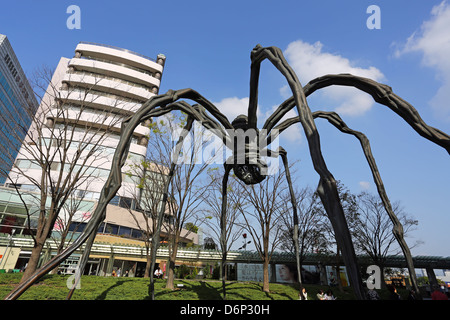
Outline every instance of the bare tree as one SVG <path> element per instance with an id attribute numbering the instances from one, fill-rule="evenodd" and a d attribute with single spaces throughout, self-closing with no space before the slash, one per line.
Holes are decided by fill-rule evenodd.
<path id="1" fill-rule="evenodd" d="M 269 292 L 269 265 L 273 252 L 279 245 L 281 241 L 280 235 L 281 231 L 279 227 L 282 216 L 285 213 L 283 209 L 283 199 L 280 195 L 286 192 L 288 187 L 285 181 L 285 177 L 284 173 L 276 173 L 278 174 L 268 175 L 262 182 L 257 185 L 244 186 L 239 182 L 244 187 L 244 191 L 241 197 L 245 199 L 247 205 L 238 207 L 245 221 L 245 227 L 251 235 L 254 244 L 263 264 L 263 292 Z"/>
<path id="2" fill-rule="evenodd" d="M 388 255 L 398 255 L 402 253 L 401 249 L 398 247 L 396 238 L 392 231 L 393 225 L 391 220 L 387 214 L 383 204 L 379 197 L 363 191 L 358 197 L 358 223 L 355 224 L 352 234 L 355 242 L 355 247 L 360 253 L 368 255 L 381 270 L 384 270 L 385 262 Z M 404 235 L 406 236 L 412 232 L 418 224 L 418 221 L 408 216 L 401 207 L 400 202 L 394 202 L 392 206 L 393 211 L 403 226 Z M 409 247 L 411 248 L 419 244 L 417 242 Z"/>
<path id="3" fill-rule="evenodd" d="M 91 201 L 91 207 L 86 207 L 88 196 L 94 201 L 97 196 L 86 191 L 91 184 L 107 177 L 109 171 L 100 167 L 109 161 L 113 154 L 114 148 L 107 148 L 102 142 L 120 132 L 120 123 L 124 116 L 131 115 L 128 111 L 122 110 L 122 105 L 125 101 L 118 99 L 111 99 L 111 104 L 106 106 L 95 102 L 106 94 L 92 90 L 102 78 L 95 78 L 94 83 L 80 81 L 78 85 L 72 87 L 61 81 L 62 74 L 57 74 L 45 66 L 35 73 L 32 80 L 36 92 L 44 92 L 37 112 L 29 116 L 34 119 L 21 147 L 16 161 L 8 177 L 8 185 L 15 188 L 27 212 L 29 229 L 34 241 L 34 246 L 28 264 L 21 281 L 25 281 L 36 269 L 43 246 L 51 234 L 56 224 L 61 232 L 59 250 L 63 249 L 68 232 L 68 228 L 76 214 L 81 215 L 92 210 L 95 202 Z"/>
<path id="4" fill-rule="evenodd" d="M 196 127 L 201 131 L 193 130 L 188 134 L 179 159 L 174 168 L 173 176 L 170 182 L 168 193 L 167 211 L 169 212 L 165 226 L 165 237 L 168 242 L 169 253 L 166 288 L 174 289 L 175 263 L 179 244 L 183 237 L 187 237 L 191 231 L 185 229 L 186 223 L 191 223 L 197 226 L 201 224 L 204 219 L 199 213 L 202 198 L 212 182 L 207 179 L 203 179 L 203 174 L 213 159 L 199 159 L 206 142 L 203 138 L 202 127 Z M 186 115 L 173 113 L 164 116 L 157 119 L 149 125 L 151 129 L 149 143 L 147 159 L 148 163 L 158 164 L 158 168 L 170 168 L 173 160 L 173 154 L 178 138 L 178 134 L 186 123 Z M 141 204 L 147 196 L 153 192 L 146 192 L 144 188 L 141 197 Z"/>
<path id="5" fill-rule="evenodd" d="M 299 222 L 299 232 L 298 239 L 299 243 L 300 265 L 301 266 L 307 253 L 319 252 L 326 248 L 326 241 L 323 229 L 325 218 L 322 211 L 320 196 L 309 187 L 305 187 L 295 192 L 295 196 Z M 280 248 L 286 250 L 295 254 L 295 249 L 293 241 L 293 229 L 294 231 L 292 212 L 290 208 L 290 196 L 287 192 L 284 196 L 283 208 L 284 213 L 280 222 L 280 226 L 282 230 L 281 238 L 282 242 Z M 299 279 L 300 284 L 302 279 Z"/>
<path id="6" fill-rule="evenodd" d="M 153 247 L 151 245 L 154 238 L 153 236 L 157 229 L 158 214 L 162 205 L 162 200 L 163 196 L 161 190 L 163 190 L 167 179 L 168 168 L 160 164 L 159 165 L 147 158 L 140 163 L 134 163 L 126 174 L 139 177 L 138 191 L 134 196 L 134 202 L 137 204 L 135 209 L 128 208 L 130 214 L 136 223 L 137 228 L 141 231 L 142 236 L 141 239 L 144 243 L 146 251 L 147 260 L 144 275 L 145 279 L 149 277 L 151 272 L 152 260 L 151 261 Z M 169 211 L 171 206 L 166 205 L 165 218 L 161 230 L 167 236 L 170 231 L 169 223 L 172 223 L 172 213 Z M 159 153 L 160 157 L 165 154 Z M 173 201 L 171 198 L 167 201 Z M 154 146 L 158 148 L 162 146 Z M 155 152 L 155 156 L 159 155 Z"/>
<path id="7" fill-rule="evenodd" d="M 221 235 L 221 230 L 220 226 L 222 215 L 222 181 L 224 173 L 224 170 L 219 168 L 208 170 L 208 174 L 212 182 L 212 183 L 206 193 L 202 197 L 202 201 L 205 203 L 203 208 L 205 219 L 205 223 L 208 228 L 206 232 L 217 243 L 223 243 L 220 241 Z M 242 193 L 242 187 L 235 179 L 231 179 L 228 184 L 227 197 L 227 207 L 225 213 L 226 237 L 225 241 L 226 245 L 225 251 L 231 250 L 232 246 L 241 236 L 243 228 L 243 221 L 240 220 L 240 212 L 239 207 L 244 207 L 245 200 L 240 197 Z"/>

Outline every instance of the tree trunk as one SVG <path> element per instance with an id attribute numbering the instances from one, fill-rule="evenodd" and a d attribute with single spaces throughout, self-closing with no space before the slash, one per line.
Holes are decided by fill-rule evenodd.
<path id="1" fill-rule="evenodd" d="M 150 276 L 151 269 L 152 263 L 152 251 L 153 249 L 147 246 L 146 249 L 147 253 L 146 257 L 147 255 L 146 268 L 145 266 L 144 278 L 149 278 Z"/>
<path id="2" fill-rule="evenodd" d="M 150 276 L 151 262 L 152 264 L 151 257 L 150 255 L 147 255 L 146 268 L 145 266 L 144 278 L 149 278 Z"/>
<path id="3" fill-rule="evenodd" d="M 173 290 L 174 288 L 174 274 L 175 264 L 178 246 L 174 246 L 172 253 L 169 255 L 168 268 L 166 268 L 167 272 L 167 279 L 166 288 L 169 289 Z"/>
<path id="4" fill-rule="evenodd" d="M 270 282 L 269 273 L 269 259 L 266 257 L 265 257 L 263 265 L 263 291 L 267 293 L 269 293 L 269 280 Z"/>
<path id="5" fill-rule="evenodd" d="M 37 239 L 34 247 L 32 250 L 31 255 L 26 268 L 24 272 L 20 281 L 20 283 L 24 282 L 26 280 L 36 271 L 38 263 L 39 263 L 40 255 L 43 249 L 45 242 L 45 238 L 43 242 Z"/>
<path id="6" fill-rule="evenodd" d="M 335 271 L 336 279 L 339 291 L 342 293 L 344 292 L 340 275 L 340 250 L 338 245 L 337 250 L 336 261 L 336 265 L 334 269 Z"/>

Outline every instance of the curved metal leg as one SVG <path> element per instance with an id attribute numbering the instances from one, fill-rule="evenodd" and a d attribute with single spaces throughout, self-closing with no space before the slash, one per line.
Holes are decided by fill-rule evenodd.
<path id="1" fill-rule="evenodd" d="M 407 123 L 421 136 L 442 147 L 450 154 L 450 136 L 442 131 L 433 127 L 428 125 L 421 117 L 417 110 L 410 104 L 395 94 L 389 86 L 377 82 L 373 80 L 349 74 L 336 74 L 332 75 L 327 75 L 319 77 L 311 81 L 303 87 L 305 98 L 318 90 L 330 86 L 348 86 L 356 88 L 369 94 L 378 103 L 386 106 L 393 111 Z M 271 127 L 277 122 L 290 110 L 296 106 L 295 96 L 291 96 L 280 105 L 271 117 L 268 118 L 267 122 L 271 122 L 265 128 L 270 131 Z"/>
<path id="2" fill-rule="evenodd" d="M 91 234 L 96 232 L 100 224 L 105 218 L 103 214 L 102 214 L 92 219 L 91 219 L 86 228 L 85 232 L 78 238 L 74 241 L 74 243 L 52 259 L 39 269 L 29 278 L 27 280 L 20 284 L 5 297 L 5 300 L 15 300 L 37 281 L 43 276 L 55 268 L 80 247 L 87 239 Z"/>
<path id="3" fill-rule="evenodd" d="M 223 299 L 226 300 L 225 272 L 226 272 L 225 265 L 226 267 L 227 249 L 226 226 L 227 202 L 227 185 L 229 176 L 232 166 L 224 163 L 225 171 L 222 183 L 222 207 L 220 224 L 221 232 L 221 236 L 220 238 L 222 254 L 221 269 L 222 287 L 223 295 Z"/>
<path id="4" fill-rule="evenodd" d="M 162 203 L 157 219 L 157 226 L 156 230 L 154 230 L 152 239 L 150 278 L 150 288 L 149 288 L 151 300 L 155 300 L 154 283 L 154 272 L 156 260 L 157 253 L 160 243 L 160 234 L 161 230 L 168 197 L 169 189 L 170 184 L 175 173 L 178 158 L 181 152 L 181 149 L 185 138 L 192 128 L 194 120 L 192 116 L 188 116 L 186 124 L 182 132 L 176 145 L 169 173 L 164 187 Z"/>
<path id="5" fill-rule="evenodd" d="M 320 177 L 319 187 L 320 191 L 320 196 L 336 234 L 336 240 L 342 249 L 344 261 L 347 268 L 351 284 L 355 292 L 356 297 L 361 300 L 366 299 L 365 295 L 359 267 L 351 237 L 337 190 L 336 181 L 327 167 L 321 152 L 320 141 L 319 135 L 313 119 L 311 110 L 309 109 L 303 89 L 296 75 L 285 59 L 280 49 L 274 47 L 264 48 L 257 46 L 252 52 L 251 56 L 252 60 L 252 64 L 259 64 L 266 58 L 284 75 L 293 93 L 294 98 L 300 122 L 305 132 L 309 147 L 310 153 L 314 168 Z M 251 79 L 252 82 L 258 79 Z"/>
<path id="6" fill-rule="evenodd" d="M 326 119 L 337 128 L 341 131 L 345 133 L 354 135 L 359 140 L 367 161 L 371 170 L 374 181 L 377 187 L 378 193 L 383 203 L 385 209 L 393 224 L 393 233 L 401 249 L 406 260 L 411 281 L 414 289 L 418 296 L 420 296 L 420 291 L 418 285 L 414 266 L 410 250 L 404 238 L 403 226 L 396 215 L 393 210 L 382 180 L 381 176 L 371 150 L 370 144 L 368 138 L 363 133 L 350 129 L 339 116 L 339 115 L 333 112 L 315 112 L 312 114 L 316 117 L 321 117 Z"/>
<path id="7" fill-rule="evenodd" d="M 66 259 L 82 245 L 90 237 L 91 233 L 96 232 L 100 224 L 105 218 L 106 206 L 120 188 L 122 182 L 121 169 L 125 163 L 130 146 L 132 133 L 141 122 L 154 116 L 162 115 L 176 109 L 184 111 L 190 115 L 200 118 L 196 120 L 202 121 L 205 117 L 195 108 L 186 108 L 190 106 L 185 103 L 175 104 L 171 106 L 166 105 L 172 103 L 184 95 L 207 104 L 209 103 L 208 108 L 212 113 L 216 112 L 215 108 L 205 99 L 196 92 L 190 89 L 175 91 L 170 91 L 164 95 L 156 96 L 150 99 L 131 117 L 127 119 L 122 123 L 121 138 L 115 152 L 110 174 L 101 192 L 97 207 L 94 212 L 83 233 L 67 248 L 48 262 L 38 270 L 29 278 L 20 284 L 9 293 L 4 300 L 15 300 L 44 275 L 51 271 Z M 213 126 L 217 125 L 209 117 L 207 120 L 208 125 Z M 226 118 L 221 117 L 221 121 L 226 125 L 232 126 L 227 123 Z M 159 105 L 160 109 L 156 109 Z"/>
<path id="8" fill-rule="evenodd" d="M 409 248 L 404 238 L 403 227 L 393 210 L 382 180 L 374 157 L 372 153 L 369 140 L 364 134 L 358 131 L 350 129 L 337 113 L 333 112 L 316 111 L 312 114 L 314 118 L 323 118 L 327 120 L 338 129 L 342 132 L 348 134 L 355 136 L 359 140 L 367 161 L 371 170 L 374 181 L 377 187 L 378 193 L 383 203 L 385 209 L 393 224 L 393 233 L 404 255 L 406 261 L 412 284 L 419 297 L 420 293 L 411 253 Z M 280 133 L 291 125 L 300 121 L 296 118 L 290 118 L 275 127 L 277 134 Z"/>
<path id="9" fill-rule="evenodd" d="M 75 275 L 74 282 L 66 298 L 66 300 L 70 300 L 72 297 L 74 292 L 78 286 L 81 276 L 84 272 L 90 253 L 94 240 L 96 236 L 96 231 L 92 230 L 94 231 L 90 234 L 89 238 L 86 243 L 84 251 L 76 269 Z M 98 230 L 98 227 L 100 224 L 97 227 Z"/>
<path id="10" fill-rule="evenodd" d="M 300 258 L 299 239 L 299 222 L 297 209 L 297 205 L 294 191 L 293 189 L 291 177 L 288 164 L 287 153 L 284 149 L 280 147 L 280 155 L 282 159 L 285 170 L 286 177 L 288 182 L 289 189 L 292 206 L 293 214 L 293 226 L 294 228 L 293 233 L 293 237 L 295 252 L 297 268 L 298 279 L 300 287 L 300 291 L 302 289 L 301 270 Z"/>

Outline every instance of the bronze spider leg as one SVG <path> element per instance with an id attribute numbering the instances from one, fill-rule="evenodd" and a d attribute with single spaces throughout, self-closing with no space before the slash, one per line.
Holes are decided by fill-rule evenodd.
<path id="1" fill-rule="evenodd" d="M 392 92 L 392 89 L 388 86 L 381 84 L 369 79 L 348 74 L 339 74 L 337 75 L 327 75 L 313 80 L 307 84 L 304 88 L 305 95 L 307 96 L 322 88 L 333 85 L 352 86 L 371 95 L 375 101 L 388 107 L 407 122 L 419 135 L 444 148 L 450 155 L 450 136 L 443 132 L 426 124 L 413 106 Z M 370 149 L 369 143 L 366 137 L 361 133 L 348 129 L 342 130 L 347 127 L 337 115 L 333 115 L 329 113 L 326 118 L 339 129 L 344 132 L 354 134 L 361 142 L 367 160 L 370 166 L 377 186 L 378 192 L 383 202 L 384 206 L 394 225 L 394 234 L 399 243 L 406 260 L 413 284 L 417 293 L 417 282 L 413 265 L 412 257 L 404 239 L 401 225 L 393 212 L 383 184 Z M 267 121 L 269 130 L 271 129 L 270 125 L 278 121 L 291 109 L 295 106 L 295 97 L 291 97 L 283 102 L 276 111 Z M 313 113 L 313 117 L 319 117 L 319 113 Z M 325 113 L 321 113 L 321 117 L 325 117 Z"/>
<path id="2" fill-rule="evenodd" d="M 334 75 L 326 75 L 312 80 L 302 88 L 306 97 L 318 90 L 333 85 L 354 87 L 371 95 L 376 102 L 386 106 L 392 110 L 411 126 L 419 135 L 444 148 L 450 155 L 450 136 L 440 130 L 426 124 L 416 109 L 406 101 L 401 98 L 393 92 L 391 87 L 377 82 L 373 80 L 349 74 L 338 74 Z M 288 111 L 296 106 L 294 95 L 283 102 L 273 114 L 266 122 L 270 122 L 273 124 L 280 120 Z M 266 129 L 270 130 L 271 126 Z"/>
<path id="3" fill-rule="evenodd" d="M 175 109 L 183 111 L 192 116 L 207 126 L 215 127 L 215 132 L 223 132 L 223 130 L 216 121 L 206 115 L 202 110 L 195 110 L 187 104 L 181 103 L 168 107 L 176 101 L 183 98 L 190 99 L 197 102 L 214 116 L 220 123 L 224 127 L 228 129 L 233 128 L 226 117 L 220 113 L 218 109 L 210 102 L 194 90 L 190 89 L 184 89 L 176 91 L 170 90 L 165 94 L 152 97 L 132 116 L 122 122 L 121 137 L 114 155 L 110 174 L 101 192 L 98 204 L 84 230 L 76 240 L 63 251 L 49 261 L 39 269 L 29 278 L 14 288 L 5 298 L 5 300 L 15 300 L 44 275 L 51 271 L 66 259 L 82 245 L 92 234 L 96 232 L 99 226 L 106 216 L 106 206 L 114 196 L 122 184 L 121 169 L 125 163 L 131 142 L 132 133 L 141 122 L 156 116 L 162 115 Z M 86 251 L 88 253 L 90 249 L 88 246 Z"/>
<path id="4" fill-rule="evenodd" d="M 297 208 L 297 204 L 294 191 L 290 173 L 287 155 L 287 151 L 282 147 L 278 147 L 277 151 L 273 151 L 269 149 L 266 149 L 267 155 L 271 157 L 275 157 L 280 156 L 282 160 L 289 189 L 291 204 L 292 202 L 293 220 L 293 239 L 295 251 L 297 270 L 298 281 L 300 286 L 300 291 L 302 287 L 301 270 L 300 259 L 299 236 L 299 222 Z M 269 136 L 268 141 L 271 141 Z"/>
<path id="5" fill-rule="evenodd" d="M 153 276 L 157 250 L 159 246 L 161 226 L 162 226 L 162 221 L 168 196 L 168 189 L 173 176 L 178 157 L 180 153 L 184 138 L 191 129 L 194 120 L 192 116 L 188 116 L 186 125 L 176 145 L 174 154 L 175 158 L 171 165 L 167 180 L 164 186 L 163 197 L 162 202 L 163 204 L 157 216 L 157 228 L 153 235 L 152 242 L 152 255 L 151 259 L 152 263 L 150 273 L 150 294 L 153 301 L 154 298 L 154 276 Z M 87 261 L 89 257 L 93 242 L 97 232 L 92 232 L 85 246 L 85 248 L 77 268 L 74 284 L 70 290 L 66 300 L 70 300 L 75 290 L 80 278 L 84 271 Z M 154 112 L 154 117 L 158 116 L 158 112 Z M 168 106 L 173 108 L 173 106 Z"/>
<path id="6" fill-rule="evenodd" d="M 320 177 L 318 188 L 318 192 L 330 220 L 335 231 L 337 243 L 342 250 L 344 262 L 347 268 L 351 284 L 354 289 L 356 297 L 361 300 L 365 300 L 365 295 L 357 259 L 351 237 L 339 197 L 335 179 L 329 171 L 322 155 L 320 145 L 320 139 L 314 121 L 311 110 L 309 109 L 303 89 L 296 75 L 285 59 L 280 49 L 275 47 L 262 48 L 259 44 L 253 50 L 251 54 L 252 66 L 252 71 L 251 87 L 257 86 L 257 80 L 259 72 L 259 65 L 264 59 L 268 59 L 285 77 L 291 89 L 297 109 L 299 120 L 305 132 L 309 147 L 310 153 L 314 168 Z M 249 106 L 249 115 L 255 113 L 256 97 L 251 101 L 255 104 Z M 257 93 L 257 88 L 252 90 Z"/>
<path id="7" fill-rule="evenodd" d="M 152 253 L 151 260 L 152 262 L 150 272 L 150 286 L 149 291 L 152 300 L 154 300 L 154 270 L 157 251 L 159 247 L 161 227 L 166 205 L 168 198 L 168 189 L 174 175 L 175 170 L 181 150 L 182 145 L 185 138 L 192 128 L 194 118 L 192 115 L 188 115 L 187 122 L 177 143 L 173 154 L 174 156 L 167 179 L 164 186 L 162 205 L 157 217 L 157 228 L 153 235 L 152 244 Z M 194 114 L 196 120 L 201 121 L 206 128 L 220 130 L 220 134 L 215 131 L 221 139 L 225 139 L 224 133 L 221 129 L 221 127 L 202 110 L 201 106 L 197 105 L 191 106 L 185 102 L 181 101 L 168 106 L 168 109 L 174 110 L 178 109 L 186 112 L 191 111 L 187 114 Z M 160 110 L 159 114 L 155 112 L 154 118 L 168 112 L 167 110 Z M 89 252 L 87 252 L 86 257 L 89 257 Z"/>
<path id="8" fill-rule="evenodd" d="M 226 296 L 225 275 L 226 269 L 225 267 L 227 255 L 227 250 L 226 243 L 227 245 L 226 231 L 227 199 L 227 185 L 229 177 L 230 172 L 232 168 L 231 164 L 224 163 L 225 172 L 223 177 L 222 184 L 222 204 L 220 224 L 221 234 L 220 239 L 222 254 L 221 269 L 222 285 L 223 299 L 226 300 Z"/>
<path id="9" fill-rule="evenodd" d="M 158 238 L 152 242 L 152 261 L 156 261 L 156 255 L 157 249 L 153 246 L 159 246 L 159 233 L 161 229 L 162 218 L 164 214 L 165 206 L 168 197 L 167 192 L 174 173 L 175 165 L 177 163 L 177 159 L 181 150 L 182 142 L 191 129 L 194 120 L 193 116 L 189 115 L 187 121 L 187 123 L 177 144 L 175 154 L 174 152 L 175 159 L 171 166 L 163 194 L 162 208 L 160 212 L 157 216 L 158 218 L 156 235 L 155 233 L 154 237 Z M 191 106 L 183 101 L 167 106 L 167 109 L 160 109 L 156 110 L 154 109 L 152 113 L 153 117 L 157 117 L 167 113 L 173 110 L 181 110 L 195 115 L 195 118 L 204 123 L 205 127 L 213 129 L 220 129 L 221 127 L 205 113 L 203 111 L 199 105 Z M 84 271 L 96 233 L 93 232 L 87 242 L 81 259 L 77 269 L 75 282 L 66 299 L 70 299 L 75 289 L 81 275 Z M 154 262 L 151 266 L 150 275 L 150 294 L 153 300 L 154 296 L 154 287 L 153 274 L 155 265 Z"/>
<path id="10" fill-rule="evenodd" d="M 319 111 L 313 113 L 313 116 L 323 118 L 327 120 L 342 132 L 353 135 L 359 140 L 372 173 L 374 181 L 377 187 L 378 193 L 382 201 L 388 215 L 393 224 L 393 233 L 401 248 L 405 258 L 413 287 L 416 293 L 420 296 L 420 291 L 418 285 L 413 262 L 410 250 L 404 238 L 403 227 L 393 210 L 382 180 L 374 157 L 372 153 L 369 141 L 367 137 L 363 133 L 350 129 L 339 116 L 339 115 L 333 112 L 323 112 Z"/>
<path id="11" fill-rule="evenodd" d="M 367 137 L 363 133 L 350 129 L 337 113 L 333 112 L 317 111 L 313 113 L 313 118 L 324 118 L 342 132 L 348 134 L 355 136 L 359 140 L 365 156 L 371 170 L 374 181 L 377 187 L 378 193 L 383 203 L 385 209 L 393 224 L 393 233 L 403 252 L 407 265 L 413 287 L 417 294 L 420 294 L 415 271 L 413 262 L 410 250 L 404 238 L 403 226 L 396 215 L 393 210 L 382 180 Z M 275 128 L 281 132 L 291 125 L 299 121 L 295 118 L 291 118 L 286 120 Z"/>

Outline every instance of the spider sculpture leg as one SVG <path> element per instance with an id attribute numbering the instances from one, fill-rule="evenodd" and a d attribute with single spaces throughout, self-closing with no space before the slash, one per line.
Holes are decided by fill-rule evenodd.
<path id="1" fill-rule="evenodd" d="M 351 284 L 354 289 L 356 297 L 361 300 L 365 299 L 365 291 L 362 284 L 360 271 L 353 244 L 344 213 L 339 197 L 335 180 L 327 167 L 321 152 L 319 136 L 301 84 L 294 72 L 285 59 L 280 49 L 274 47 L 264 48 L 257 46 L 253 50 L 251 55 L 252 63 L 251 96 L 249 108 L 249 119 L 251 114 L 256 114 L 256 102 L 257 84 L 259 72 L 259 66 L 262 61 L 267 58 L 285 77 L 292 91 L 300 122 L 305 132 L 309 147 L 310 153 L 314 168 L 320 177 L 318 191 L 322 202 L 335 232 L 337 242 L 342 251 L 344 262 L 347 268 Z"/>
<path id="2" fill-rule="evenodd" d="M 84 251 L 80 259 L 75 272 L 75 276 L 72 287 L 66 297 L 66 300 L 70 300 L 72 297 L 75 290 L 78 286 L 81 276 L 84 272 L 89 256 L 92 247 L 96 234 L 96 232 L 91 232 L 85 246 Z"/>
<path id="3" fill-rule="evenodd" d="M 134 130 L 141 122 L 154 117 L 160 116 L 173 110 L 180 110 L 190 115 L 200 122 L 208 129 L 217 129 L 213 132 L 218 133 L 224 132 L 222 126 L 228 129 L 233 128 L 225 116 L 221 114 L 215 106 L 195 91 L 191 89 L 183 89 L 176 91 L 170 90 L 165 94 L 152 97 L 132 116 L 122 123 L 121 138 L 116 149 L 113 159 L 110 174 L 101 192 L 97 206 L 84 230 L 76 240 L 63 251 L 49 261 L 39 269 L 30 277 L 21 283 L 6 296 L 4 300 L 14 300 L 21 296 L 24 292 L 43 276 L 52 270 L 65 260 L 94 234 L 103 220 L 106 218 L 106 206 L 115 195 L 119 189 L 122 183 L 121 170 L 126 161 L 131 142 L 131 138 Z M 214 116 L 220 123 L 220 125 L 197 107 L 193 107 L 185 103 L 173 103 L 182 98 L 190 99 L 197 102 Z M 221 138 L 226 140 L 226 134 Z M 90 248 L 89 246 L 86 251 L 89 252 Z"/>
<path id="4" fill-rule="evenodd" d="M 304 86 L 305 97 L 322 88 L 335 85 L 354 87 L 371 95 L 376 102 L 389 108 L 409 124 L 419 135 L 444 148 L 450 155 L 450 136 L 443 132 L 425 123 L 415 108 L 410 104 L 395 94 L 390 87 L 376 82 L 370 79 L 356 76 L 349 74 L 340 74 L 336 75 L 328 75 L 314 79 Z M 366 137 L 360 133 L 349 129 L 343 124 L 342 120 L 338 120 L 334 115 L 332 120 L 331 115 L 328 115 L 328 120 L 342 131 L 346 133 L 354 134 L 360 141 L 372 171 L 377 186 L 378 192 L 389 215 L 394 225 L 393 232 L 404 254 L 416 292 L 418 292 L 417 284 L 411 253 L 403 237 L 403 232 L 402 227 L 397 218 L 393 212 L 380 177 Z M 266 122 L 269 131 L 274 125 L 278 121 L 290 110 L 295 106 L 295 98 L 292 96 L 281 104 L 272 116 Z M 325 117 L 323 112 L 321 117 Z M 348 129 L 343 130 L 344 127 Z"/>
<path id="5" fill-rule="evenodd" d="M 400 247 L 401 248 L 407 264 L 409 273 L 414 290 L 419 296 L 420 292 L 418 285 L 412 258 L 410 250 L 404 238 L 404 233 L 402 224 L 394 212 L 386 191 L 374 157 L 372 153 L 369 141 L 365 135 L 360 132 L 350 129 L 339 116 L 339 115 L 333 112 L 314 112 L 312 116 L 326 119 L 337 128 L 341 131 L 345 133 L 354 135 L 359 140 L 367 161 L 371 170 L 379 195 L 383 203 L 385 209 L 393 224 L 393 233 Z"/>
<path id="6" fill-rule="evenodd" d="M 382 84 L 370 79 L 348 74 L 337 74 L 333 75 L 328 75 L 317 78 L 311 81 L 303 87 L 305 97 L 307 97 L 316 91 L 329 86 L 348 86 L 356 88 L 369 94 L 378 103 L 386 106 L 393 111 L 412 127 L 418 134 L 445 149 L 450 155 L 450 136 L 440 130 L 428 125 L 421 117 L 417 110 L 410 104 L 395 94 L 389 86 Z M 267 122 L 270 120 L 275 123 L 279 120 L 290 110 L 296 106 L 295 96 L 292 96 L 282 103 Z"/>
<path id="7" fill-rule="evenodd" d="M 168 189 L 172 179 L 177 161 L 180 153 L 184 138 L 191 129 L 194 119 L 188 115 L 187 122 L 177 143 L 175 148 L 174 157 L 164 188 L 163 194 L 162 205 L 160 211 L 157 216 L 157 228 L 153 235 L 152 248 L 152 255 L 151 259 L 152 263 L 150 273 L 150 294 L 153 301 L 154 298 L 154 270 L 156 258 L 156 254 L 159 244 L 161 227 L 168 196 Z M 78 265 L 74 282 L 66 299 L 70 300 L 85 269 L 96 233 L 92 232 L 90 235 L 85 247 L 83 254 Z"/>
<path id="8" fill-rule="evenodd" d="M 300 257 L 299 242 L 299 223 L 297 209 L 297 205 L 291 179 L 286 151 L 283 149 L 280 153 L 284 166 L 289 187 L 293 213 L 293 238 L 295 250 L 296 261 L 297 267 L 297 271 L 298 279 L 300 286 L 302 286 L 301 273 Z"/>
<path id="9" fill-rule="evenodd" d="M 226 228 L 226 224 L 227 218 L 226 220 L 227 208 L 227 186 L 230 172 L 232 168 L 232 165 L 226 163 L 224 164 L 225 172 L 223 177 L 222 186 L 222 204 L 221 213 L 220 226 L 221 234 L 220 239 L 222 254 L 221 269 L 222 287 L 223 295 L 223 299 L 226 300 L 225 272 L 226 272 L 225 265 L 226 267 L 227 249 Z"/>
<path id="10" fill-rule="evenodd" d="M 297 208 L 297 204 L 291 178 L 286 150 L 280 146 L 276 152 L 271 151 L 267 150 L 268 155 L 272 157 L 280 156 L 282 160 L 289 189 L 291 204 L 292 202 L 293 220 L 293 238 L 295 253 L 297 269 L 297 274 L 299 283 L 302 288 L 301 271 L 300 259 L 299 238 L 299 222 Z"/>
<path id="11" fill-rule="evenodd" d="M 314 118 L 323 118 L 327 120 L 339 130 L 344 133 L 353 135 L 359 140 L 367 161 L 371 170 L 374 181 L 377 187 L 378 193 L 383 203 L 385 209 L 393 224 L 393 233 L 404 255 L 406 261 L 412 284 L 417 294 L 420 295 L 414 266 L 410 250 L 404 238 L 403 226 L 396 215 L 393 210 L 382 180 L 367 137 L 363 133 L 350 129 L 340 117 L 337 113 L 333 112 L 316 111 L 312 114 Z M 279 124 L 276 128 L 278 134 L 293 124 L 298 122 L 298 118 L 290 118 Z"/>

